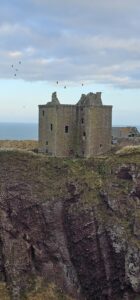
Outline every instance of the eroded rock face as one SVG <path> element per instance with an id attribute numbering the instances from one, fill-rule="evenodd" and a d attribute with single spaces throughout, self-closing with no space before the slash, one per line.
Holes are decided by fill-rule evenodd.
<path id="1" fill-rule="evenodd" d="M 93 161 L 86 160 L 68 161 L 49 159 L 44 157 L 9 152 L 1 154 L 0 161 L 1 170 L 0 221 L 0 280 L 7 283 L 10 290 L 11 299 L 18 300 L 23 299 L 29 290 L 37 289 L 37 278 L 41 278 L 43 287 L 53 282 L 61 293 L 67 294 L 71 299 L 82 300 L 107 300 L 135 299 L 140 293 L 140 204 L 139 192 L 140 188 L 140 168 L 139 164 L 125 162 L 125 166 L 120 162 L 115 164 L 108 162 L 99 165 Z M 129 177 L 125 175 L 129 173 Z"/>
<path id="2" fill-rule="evenodd" d="M 29 186 L 22 183 L 18 185 L 7 185 L 6 191 L 3 194 L 1 201 L 2 208 L 1 211 L 1 244 L 3 256 L 1 272 L 6 280 L 7 280 L 11 290 L 12 299 L 20 299 L 21 293 L 30 288 L 30 278 L 41 275 L 46 283 L 53 282 L 61 289 L 74 296 L 79 298 L 79 285 L 76 273 L 70 258 L 63 226 L 63 206 L 61 201 L 53 201 L 46 203 L 40 205 L 38 200 L 32 193 Z"/>

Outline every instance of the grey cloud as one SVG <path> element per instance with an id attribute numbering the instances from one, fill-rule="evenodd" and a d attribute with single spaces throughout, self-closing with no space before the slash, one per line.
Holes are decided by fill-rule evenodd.
<path id="1" fill-rule="evenodd" d="M 140 21 L 139 19 L 140 9 L 138 0 L 125 0 L 121 1 L 103 0 L 94 1 L 88 0 L 73 0 L 69 1 L 59 0 L 27 0 L 23 1 L 15 0 L 5 0 L 1 6 L 0 17 L 0 78 L 11 78 L 11 72 L 10 65 L 17 62 L 19 58 L 23 61 L 22 69 L 17 76 L 25 80 L 47 80 L 54 81 L 58 79 L 64 81 L 74 82 L 81 80 L 88 82 L 101 82 L 124 88 L 140 87 L 139 71 L 140 49 L 140 39 L 139 35 Z"/>

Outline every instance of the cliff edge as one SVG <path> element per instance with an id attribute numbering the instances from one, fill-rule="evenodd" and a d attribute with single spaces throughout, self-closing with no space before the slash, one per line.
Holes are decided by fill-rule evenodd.
<path id="1" fill-rule="evenodd" d="M 22 299 L 35 300 L 103 300 L 140 299 L 140 155 L 138 151 L 126 152 L 90 159 L 58 159 L 23 151 L 8 151 L 0 150 L 0 185 L 1 189 L 0 200 L 0 300 L 18 300 Z"/>

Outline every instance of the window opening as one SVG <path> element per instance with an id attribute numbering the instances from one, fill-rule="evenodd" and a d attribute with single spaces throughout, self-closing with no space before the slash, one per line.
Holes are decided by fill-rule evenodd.
<path id="1" fill-rule="evenodd" d="M 45 113 L 43 109 L 42 113 L 43 117 Z"/>
<path id="2" fill-rule="evenodd" d="M 83 125 L 84 122 L 84 118 L 81 118 L 81 122 Z"/>
<path id="3" fill-rule="evenodd" d="M 53 129 L 53 124 L 50 124 L 50 128 L 52 132 Z"/>
<path id="4" fill-rule="evenodd" d="M 70 149 L 69 153 L 72 157 L 74 154 L 74 150 L 72 149 Z"/>
<path id="5" fill-rule="evenodd" d="M 46 145 L 48 145 L 48 141 L 46 141 Z"/>
<path id="6" fill-rule="evenodd" d="M 85 141 L 86 139 L 86 132 L 83 132 L 82 140 Z"/>
<path id="7" fill-rule="evenodd" d="M 65 126 L 65 133 L 68 133 L 69 129 L 69 126 Z"/>

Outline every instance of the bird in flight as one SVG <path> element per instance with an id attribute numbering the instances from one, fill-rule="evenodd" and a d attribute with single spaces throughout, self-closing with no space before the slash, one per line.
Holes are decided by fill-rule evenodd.
<path id="1" fill-rule="evenodd" d="M 18 73 L 19 69 L 15 67 L 18 67 L 13 65 L 15 64 L 12 64 L 11 67 L 14 68 L 15 68 L 14 71 L 15 73 L 13 75 L 15 78 L 17 75 L 17 71 Z M 21 64 L 21 61 L 17 62 L 20 64 Z"/>

